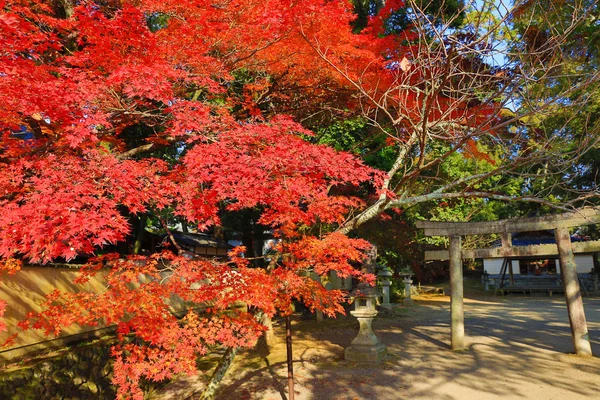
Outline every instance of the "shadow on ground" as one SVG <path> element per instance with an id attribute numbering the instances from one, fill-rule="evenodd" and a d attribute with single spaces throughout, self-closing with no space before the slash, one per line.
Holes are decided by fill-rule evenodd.
<path id="1" fill-rule="evenodd" d="M 578 357 L 569 353 L 573 351 L 566 306 L 559 298 L 527 298 L 513 297 L 507 300 L 465 303 L 468 350 L 452 352 L 449 345 L 449 304 L 445 301 L 420 301 L 412 308 L 398 308 L 391 315 L 377 319 L 374 323 L 375 332 L 388 347 L 389 356 L 385 362 L 374 366 L 356 365 L 343 362 L 343 351 L 356 334 L 359 324 L 350 316 L 318 323 L 314 321 L 296 321 L 294 325 L 294 363 L 296 382 L 296 399 L 382 399 L 432 399 L 451 400 L 478 399 L 600 399 L 600 359 Z M 240 357 L 223 383 L 217 399 L 253 400 L 287 400 L 287 375 L 283 340 L 267 358 L 251 351 Z M 593 350 L 600 353 L 600 298 L 587 298 L 585 302 Z"/>

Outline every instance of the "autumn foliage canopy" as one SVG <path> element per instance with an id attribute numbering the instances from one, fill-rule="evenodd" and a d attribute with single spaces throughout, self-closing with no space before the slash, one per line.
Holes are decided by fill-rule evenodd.
<path id="1" fill-rule="evenodd" d="M 90 257 L 79 280 L 106 269 L 107 290 L 101 293 L 49 294 L 46 310 L 23 323 L 23 328 L 39 328 L 51 334 L 72 323 L 117 325 L 121 344 L 113 348 L 116 381 L 121 396 L 142 396 L 137 386 L 140 378 L 158 380 L 195 369 L 194 359 L 213 345 L 250 346 L 265 329 L 250 313 L 229 310 L 238 301 L 267 314 L 288 313 L 293 299 L 331 315 L 342 311 L 343 292 L 327 290 L 308 273 L 364 276 L 354 268 L 369 244 L 331 231 L 364 203 L 349 188 L 376 195 L 384 176 L 350 155 L 305 140 L 313 134 L 299 122 L 316 110 L 329 107 L 343 112 L 357 107 L 355 81 L 376 101 L 404 69 L 409 48 L 400 46 L 409 36 L 382 36 L 384 18 L 400 1 L 386 1 L 386 8 L 359 34 L 352 33 L 352 5 L 344 1 L 308 0 L 188 0 L 88 1 L 0 0 L 0 263 L 13 274 L 21 262 L 43 263 L 80 256 Z M 99 255 L 104 247 L 122 242 L 132 235 L 131 215 L 170 213 L 203 231 L 220 223 L 221 213 L 253 208 L 261 210 L 260 223 L 271 228 L 283 240 L 279 246 L 281 260 L 273 269 L 251 269 L 238 248 L 227 263 L 201 259 L 191 260 L 168 250 L 147 256 Z M 203 309 L 180 316 L 169 312 L 173 296 Z M 416 109 L 421 106 L 418 97 L 395 99 Z"/>
<path id="2" fill-rule="evenodd" d="M 319 60 L 312 46 L 329 46 L 332 54 L 364 74 L 364 65 L 373 65 L 369 74 L 382 73 L 384 65 L 374 34 L 351 34 L 351 9 L 348 3 L 333 1 L 153 1 L 66 2 L 0 1 L 0 134 L 0 255 L 3 268 L 15 274 L 21 262 L 43 263 L 80 256 L 90 257 L 79 278 L 82 283 L 101 270 L 108 271 L 105 279 L 107 290 L 101 293 L 49 293 L 45 312 L 32 316 L 21 327 L 43 329 L 50 335 L 73 323 L 117 325 L 121 344 L 112 348 L 115 359 L 114 378 L 121 396 L 142 396 L 137 386 L 140 378 L 158 380 L 195 369 L 195 357 L 216 344 L 235 347 L 252 345 L 265 328 L 250 313 L 231 311 L 231 305 L 242 301 L 253 311 L 288 314 L 293 299 L 331 315 L 342 311 L 343 292 L 326 290 L 308 272 L 325 275 L 334 269 L 340 276 L 361 275 L 352 264 L 360 261 L 368 243 L 334 233 L 314 235 L 311 226 L 335 226 L 363 202 L 346 190 L 380 180 L 380 175 L 352 156 L 304 140 L 313 134 L 297 122 L 302 113 L 332 101 L 331 91 L 351 91 L 342 77 Z M 220 212 L 260 208 L 260 222 L 282 238 L 280 262 L 271 270 L 251 268 L 238 249 L 227 263 L 206 260 L 191 260 L 167 250 L 148 256 L 99 255 L 104 247 L 121 242 L 132 234 L 130 215 L 170 213 L 203 230 L 220 223 Z M 175 316 L 170 310 L 172 296 L 202 309 Z M 340 107 L 352 107 L 351 96 L 334 98 Z M 259 107 L 267 97 L 271 107 Z"/>

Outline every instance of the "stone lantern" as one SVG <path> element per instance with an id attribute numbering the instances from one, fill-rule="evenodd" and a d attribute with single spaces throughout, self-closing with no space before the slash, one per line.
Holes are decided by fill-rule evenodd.
<path id="1" fill-rule="evenodd" d="M 485 269 L 482 278 L 483 283 L 484 287 L 483 290 L 487 292 L 487 291 L 491 290 L 489 288 L 490 277 L 489 279 L 489 274 Z"/>
<path id="2" fill-rule="evenodd" d="M 387 349 L 385 345 L 381 343 L 372 330 L 371 324 L 378 312 L 375 307 L 378 294 L 374 287 L 360 286 L 351 295 L 354 299 L 354 310 L 350 312 L 353 316 L 357 318 L 360 326 L 358 335 L 345 350 L 345 360 L 351 362 L 357 362 L 376 363 L 382 361 L 387 353 Z"/>
<path id="3" fill-rule="evenodd" d="M 408 272 L 402 273 L 401 274 L 403 278 L 402 282 L 404 283 L 405 287 L 405 297 L 403 300 L 403 305 L 408 306 L 413 305 L 414 301 L 411 297 L 411 286 L 413 282 L 412 277 L 412 271 Z"/>
<path id="4" fill-rule="evenodd" d="M 390 279 L 392 275 L 392 272 L 389 268 L 385 267 L 379 271 L 378 276 L 380 279 L 380 283 L 382 291 L 382 302 L 381 307 L 388 309 L 392 309 L 392 305 L 390 302 L 390 287 L 391 283 Z"/>

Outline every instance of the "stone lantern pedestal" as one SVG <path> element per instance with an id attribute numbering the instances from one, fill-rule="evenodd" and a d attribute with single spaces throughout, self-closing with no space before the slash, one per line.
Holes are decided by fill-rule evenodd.
<path id="1" fill-rule="evenodd" d="M 411 286 L 413 282 L 413 281 L 410 276 L 405 276 L 402 282 L 404 283 L 405 287 L 405 296 L 406 296 L 403 300 L 403 305 L 408 306 L 414 305 L 414 301 L 411 297 Z"/>
<path id="2" fill-rule="evenodd" d="M 382 361 L 387 354 L 387 349 L 385 345 L 381 343 L 372 330 L 371 324 L 374 318 L 378 313 L 375 307 L 377 295 L 374 293 L 366 293 L 354 299 L 355 309 L 350 313 L 359 320 L 360 329 L 358 334 L 349 347 L 345 348 L 345 360 L 350 362 L 365 363 L 377 363 Z"/>

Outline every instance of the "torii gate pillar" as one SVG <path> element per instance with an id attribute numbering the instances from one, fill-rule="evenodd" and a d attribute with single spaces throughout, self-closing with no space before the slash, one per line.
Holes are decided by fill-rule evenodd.
<path id="1" fill-rule="evenodd" d="M 560 259 L 561 273 L 563 281 L 567 307 L 572 334 L 574 348 L 577 355 L 591 356 L 592 352 L 582 298 L 579 285 L 570 236 L 568 229 L 564 227 L 560 227 L 555 230 L 555 237 Z"/>
<path id="2" fill-rule="evenodd" d="M 465 346 L 464 317 L 463 298 L 463 277 L 461 247 L 461 236 L 453 234 L 450 238 L 449 254 L 450 264 L 451 307 L 451 344 L 452 350 L 463 350 Z"/>

